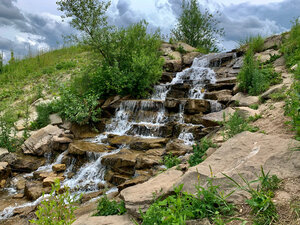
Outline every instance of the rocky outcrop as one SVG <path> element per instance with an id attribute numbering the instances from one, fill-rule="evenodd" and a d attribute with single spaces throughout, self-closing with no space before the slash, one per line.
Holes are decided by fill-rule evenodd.
<path id="1" fill-rule="evenodd" d="M 117 215 L 113 216 L 101 216 L 103 217 L 95 216 L 91 216 L 89 213 L 78 218 L 73 224 L 74 225 L 133 225 L 135 224 L 128 215 L 124 215 L 120 216 Z"/>
<path id="2" fill-rule="evenodd" d="M 161 148 L 165 147 L 168 141 L 168 139 L 166 138 L 137 138 L 132 141 L 129 146 L 130 146 L 130 148 L 134 150 L 138 150 L 142 151 L 152 149 Z"/>
<path id="3" fill-rule="evenodd" d="M 25 197 L 29 200 L 33 200 L 33 201 L 39 198 L 44 193 L 50 193 L 51 189 L 51 187 L 45 188 L 43 188 L 43 186 L 41 182 L 36 181 L 32 181 L 30 182 L 26 182 L 24 192 Z"/>
<path id="4" fill-rule="evenodd" d="M 52 150 L 51 146 L 52 138 L 55 136 L 60 136 L 63 132 L 63 130 L 57 127 L 58 126 L 49 125 L 37 131 L 26 140 L 22 146 L 23 153 L 25 154 L 29 154 L 38 156 L 42 156 L 46 153 L 51 151 Z"/>
<path id="5" fill-rule="evenodd" d="M 4 187 L 6 183 L 7 178 L 11 175 L 11 170 L 9 164 L 6 162 L 0 162 L 0 188 L 4 188 Z"/>
<path id="6" fill-rule="evenodd" d="M 188 169 L 184 175 L 181 171 L 173 169 L 167 171 L 157 176 L 142 184 L 127 188 L 121 191 L 120 196 L 125 201 L 126 207 L 132 215 L 138 216 L 140 210 L 145 211 L 153 200 L 153 192 L 158 197 L 162 195 L 167 195 L 172 192 L 174 187 L 180 184 L 184 184 L 184 190 L 194 194 L 195 190 L 195 185 L 200 177 L 201 185 L 205 185 L 207 177 L 211 176 L 210 167 L 215 177 L 214 181 L 221 185 L 221 188 L 227 192 L 233 191 L 233 186 L 228 184 L 229 180 L 224 177 L 223 173 L 228 175 L 239 181 L 239 174 L 250 180 L 257 179 L 256 175 L 260 173 L 261 166 L 272 174 L 276 174 L 279 178 L 283 179 L 291 177 L 297 177 L 299 173 L 300 152 L 290 151 L 293 147 L 300 146 L 300 142 L 290 139 L 282 139 L 277 136 L 267 135 L 257 133 L 243 132 L 230 139 L 226 142 L 209 157 L 205 161 L 194 167 Z M 239 202 L 245 198 L 245 193 L 237 192 L 232 197 L 232 201 Z"/>
<path id="7" fill-rule="evenodd" d="M 184 110 L 185 113 L 188 114 L 194 114 L 205 113 L 209 113 L 210 109 L 210 103 L 207 101 L 199 99 L 191 99 L 187 100 Z"/>

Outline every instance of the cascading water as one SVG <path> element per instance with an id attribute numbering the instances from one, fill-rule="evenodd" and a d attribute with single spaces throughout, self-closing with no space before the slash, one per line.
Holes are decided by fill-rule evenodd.
<path id="1" fill-rule="evenodd" d="M 187 83 L 191 86 L 188 97 L 190 99 L 203 99 L 205 92 L 204 88 L 206 84 L 216 82 L 215 74 L 213 70 L 209 68 L 210 61 L 218 54 L 210 54 L 194 60 L 192 67 L 178 73 L 171 83 L 158 85 L 154 87 L 154 92 L 150 99 L 146 100 L 126 100 L 121 103 L 110 123 L 106 125 L 105 132 L 101 134 L 97 137 L 88 141 L 101 144 L 105 144 L 104 140 L 111 134 L 120 135 L 126 135 L 131 132 L 138 136 L 151 138 L 159 136 L 158 129 L 166 124 L 169 120 L 164 104 L 168 94 L 173 85 Z M 97 191 L 99 183 L 105 183 L 104 178 L 106 169 L 101 163 L 102 158 L 105 156 L 118 153 L 125 145 L 118 149 L 110 152 L 100 153 L 96 154 L 92 153 L 87 153 L 88 162 L 81 166 L 81 167 L 72 178 L 67 178 L 69 173 L 74 169 L 75 158 L 71 163 L 65 172 L 66 179 L 62 184 L 69 186 L 72 191 L 76 192 L 85 193 Z M 0 213 L 0 220 L 5 219 L 13 215 L 13 209 L 20 208 L 39 204 L 42 198 L 40 198 L 34 202 L 19 206 L 9 207 Z M 194 135 L 187 129 L 183 129 L 178 138 L 184 141 L 185 144 L 192 145 L 194 142 Z M 54 163 L 49 163 L 45 166 L 39 168 L 38 171 L 51 171 L 52 165 L 61 163 L 64 156 L 67 156 L 67 150 L 59 155 Z M 185 124 L 184 117 L 184 111 L 186 100 L 182 100 L 180 105 L 178 114 L 175 117 L 178 123 Z M 215 101 L 211 101 L 212 111 L 218 111 L 222 109 L 220 104 Z M 186 125 L 193 126 L 191 123 Z"/>

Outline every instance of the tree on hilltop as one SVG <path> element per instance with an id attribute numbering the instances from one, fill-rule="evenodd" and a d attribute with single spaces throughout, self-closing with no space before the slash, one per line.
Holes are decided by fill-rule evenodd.
<path id="1" fill-rule="evenodd" d="M 214 51 L 218 51 L 217 43 L 218 43 L 217 39 L 224 34 L 224 28 L 218 28 L 219 21 L 215 19 L 214 15 L 210 13 L 207 9 L 202 13 L 199 6 L 197 0 L 183 0 L 182 7 L 182 12 L 178 19 L 175 28 L 171 32 L 171 37 L 177 41 L 182 41 L 206 53 Z"/>

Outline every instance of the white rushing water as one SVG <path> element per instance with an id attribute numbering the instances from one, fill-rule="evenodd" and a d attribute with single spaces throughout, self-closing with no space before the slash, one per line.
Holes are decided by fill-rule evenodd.
<path id="1" fill-rule="evenodd" d="M 195 59 L 191 67 L 181 72 L 177 73 L 171 83 L 155 85 L 153 94 L 149 99 L 143 100 L 128 100 L 121 103 L 110 123 L 106 125 L 105 133 L 101 134 L 95 138 L 87 140 L 94 143 L 105 144 L 104 140 L 111 134 L 120 135 L 125 135 L 132 131 L 134 135 L 146 138 L 159 137 L 160 133 L 160 128 L 170 121 L 167 114 L 164 105 L 167 96 L 173 85 L 187 83 L 191 85 L 188 96 L 191 99 L 203 99 L 205 92 L 204 88 L 206 84 L 216 82 L 215 74 L 213 70 L 209 68 L 210 60 L 217 56 L 217 54 L 211 54 Z M 102 153 L 87 153 L 88 161 L 72 176 L 69 179 L 67 175 L 73 171 L 76 160 L 74 157 L 64 174 L 66 178 L 62 184 L 68 186 L 75 193 L 87 193 L 97 191 L 99 183 L 105 183 L 104 177 L 106 170 L 101 161 L 104 156 L 115 154 L 127 146 L 122 146 L 118 149 L 113 151 Z M 16 206 L 9 207 L 0 212 L 0 220 L 6 219 L 12 216 L 15 209 L 37 205 L 42 201 L 43 197 L 41 197 L 34 202 Z M 59 155 L 52 164 L 48 159 L 46 165 L 39 168 L 37 171 L 43 171 L 48 172 L 52 171 L 52 166 L 56 164 L 60 164 L 65 156 L 69 153 L 66 151 Z M 194 145 L 194 135 L 187 129 L 183 129 L 177 138 L 183 140 L 186 145 Z M 181 101 L 177 115 L 172 117 L 180 124 L 185 124 L 184 117 L 184 111 L 186 100 Z M 222 106 L 216 101 L 210 101 L 211 107 L 213 112 L 222 110 Z M 113 192 L 118 189 L 112 187 L 108 192 Z M 24 177 L 31 177 L 33 173 L 24 175 Z M 193 126 L 191 123 L 187 126 Z"/>

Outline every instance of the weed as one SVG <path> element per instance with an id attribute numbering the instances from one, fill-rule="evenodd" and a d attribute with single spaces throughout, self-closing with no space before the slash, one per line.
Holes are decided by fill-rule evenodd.
<path id="1" fill-rule="evenodd" d="M 212 219 L 217 215 L 226 216 L 232 215 L 233 213 L 234 206 L 226 201 L 227 196 L 223 196 L 223 195 L 219 193 L 219 186 L 213 185 L 212 178 L 208 178 L 207 187 L 203 187 L 199 184 L 195 185 L 197 192 L 196 196 L 182 191 L 183 187 L 183 183 L 177 187 L 173 189 L 175 194 L 169 196 L 163 200 L 159 199 L 154 202 L 144 214 L 140 211 L 143 222 L 142 225 L 165 224 L 185 224 L 186 220 L 207 218 Z"/>
<path id="2" fill-rule="evenodd" d="M 177 157 L 172 155 L 174 154 L 171 153 L 165 156 L 164 157 L 163 162 L 164 164 L 168 169 L 173 167 L 176 166 L 181 163 L 181 160 Z"/>
<path id="3" fill-rule="evenodd" d="M 260 129 L 258 127 L 254 127 L 249 125 L 247 120 L 240 116 L 238 112 L 234 112 L 234 113 L 229 115 L 229 118 L 226 122 L 225 117 L 225 112 L 223 115 L 223 122 L 224 130 L 222 133 L 223 138 L 226 140 L 234 136 L 239 133 L 243 132 L 244 131 L 256 132 Z"/>
<path id="4" fill-rule="evenodd" d="M 291 201 L 290 205 L 291 211 L 292 209 L 292 213 L 296 218 L 300 218 L 300 200 L 294 199 L 296 200 Z"/>
<path id="5" fill-rule="evenodd" d="M 259 108 L 259 104 L 253 104 L 249 106 L 251 109 L 257 110 Z"/>
<path id="6" fill-rule="evenodd" d="M 272 197 L 274 197 L 274 193 L 273 191 L 277 189 L 279 184 L 280 180 L 274 175 L 270 177 L 269 172 L 265 175 L 263 168 L 261 168 L 261 174 L 258 179 L 250 182 L 240 175 L 240 177 L 245 184 L 245 186 L 243 186 L 236 181 L 232 178 L 223 173 L 223 175 L 232 181 L 238 188 L 248 192 L 252 197 L 245 202 L 251 207 L 251 212 L 253 215 L 253 225 L 268 225 L 274 223 L 278 219 L 278 215 L 275 206 L 272 201 Z M 256 182 L 260 182 L 256 189 L 255 189 L 250 185 Z"/>
<path id="7" fill-rule="evenodd" d="M 183 46 L 180 44 L 178 48 L 176 48 L 176 51 L 180 52 L 182 54 L 186 54 L 187 53 Z"/>
<path id="8" fill-rule="evenodd" d="M 255 116 L 251 116 L 248 118 L 248 122 L 254 122 L 263 117 L 259 114 L 255 114 Z"/>
<path id="9" fill-rule="evenodd" d="M 20 141 L 16 138 L 15 130 L 14 130 L 12 125 L 7 122 L 1 117 L 0 118 L 0 148 L 4 148 L 11 152 L 12 152 L 16 151 L 19 146 L 21 145 Z"/>
<path id="10" fill-rule="evenodd" d="M 168 53 L 168 57 L 172 60 L 176 59 L 175 58 L 173 55 L 169 54 Z"/>
<path id="11" fill-rule="evenodd" d="M 75 220 L 74 211 L 78 208 L 74 205 L 80 200 L 80 196 L 76 195 L 75 196 L 71 196 L 69 189 L 70 188 L 64 187 L 62 192 L 64 193 L 60 194 L 62 190 L 58 178 L 52 186 L 52 190 L 50 194 L 49 198 L 45 199 L 45 194 L 44 199 L 36 212 L 37 220 L 31 220 L 28 222 L 40 225 L 55 225 L 59 224 L 64 225 L 71 225 Z"/>
<path id="12" fill-rule="evenodd" d="M 203 138 L 200 143 L 197 143 L 197 144 L 193 146 L 193 155 L 190 156 L 189 162 L 190 166 L 194 166 L 197 165 L 205 160 L 205 156 L 206 152 L 210 147 L 214 147 L 215 149 L 216 145 L 214 144 L 213 144 L 211 140 L 204 138 Z"/>
<path id="13" fill-rule="evenodd" d="M 285 90 L 281 90 L 276 92 L 275 92 L 271 94 L 270 93 L 270 98 L 274 101 L 281 101 L 286 99 L 287 97 L 284 91 Z"/>
<path id="14" fill-rule="evenodd" d="M 111 201 L 109 200 L 106 194 L 104 194 L 104 196 L 100 199 L 97 208 L 97 212 L 92 216 L 100 216 L 119 215 L 123 215 L 126 211 L 125 204 L 123 201 L 119 203 L 118 204 L 115 200 Z"/>
<path id="15" fill-rule="evenodd" d="M 264 43 L 264 38 L 262 36 L 258 35 L 257 36 L 251 37 L 251 36 L 244 39 L 239 42 L 239 47 L 242 48 L 247 47 L 252 48 L 254 52 L 259 52 L 263 51 Z"/>

